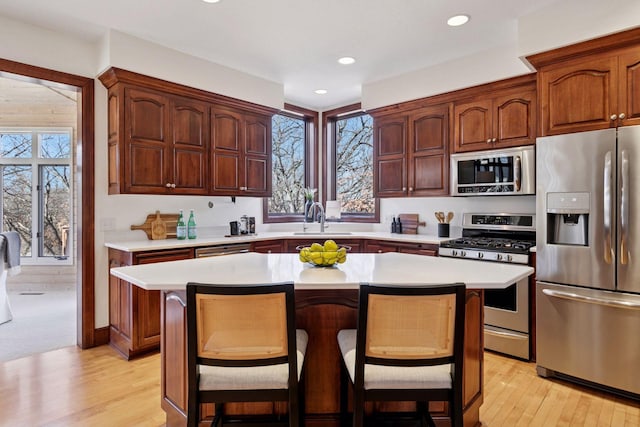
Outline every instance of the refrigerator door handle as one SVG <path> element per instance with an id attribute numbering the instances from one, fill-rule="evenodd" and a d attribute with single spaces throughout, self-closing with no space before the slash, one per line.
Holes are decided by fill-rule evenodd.
<path id="1" fill-rule="evenodd" d="M 622 150 L 621 155 L 621 183 L 620 220 L 621 229 L 620 240 L 620 265 L 627 265 L 629 257 L 628 248 L 628 242 L 629 210 L 629 162 L 627 150 Z"/>
<path id="2" fill-rule="evenodd" d="M 520 156 L 515 156 L 514 167 L 514 180 L 515 190 L 516 192 L 520 191 L 521 187 L 521 160 Z"/>
<path id="3" fill-rule="evenodd" d="M 612 163 L 612 154 L 610 150 L 605 154 L 604 165 L 603 206 L 604 250 L 604 260 L 607 264 L 611 264 L 613 259 L 612 232 L 612 194 L 613 190 Z"/>
<path id="4" fill-rule="evenodd" d="M 548 296 L 581 302 L 602 305 L 619 308 L 635 310 L 640 310 L 640 303 L 616 299 L 600 298 L 592 297 L 571 292 L 566 292 L 549 289 L 543 289 L 541 292 Z"/>

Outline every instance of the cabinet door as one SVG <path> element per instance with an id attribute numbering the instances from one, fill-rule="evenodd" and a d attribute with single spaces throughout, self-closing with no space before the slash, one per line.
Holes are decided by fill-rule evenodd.
<path id="1" fill-rule="evenodd" d="M 608 128 L 616 126 L 616 122 L 611 120 L 611 114 L 617 114 L 618 92 L 617 58 L 613 56 L 599 56 L 593 59 L 572 62 L 540 72 L 539 76 L 542 113 L 542 136 L 552 135 Z"/>
<path id="2" fill-rule="evenodd" d="M 240 185 L 239 181 L 242 144 L 242 117 L 239 112 L 213 107 L 211 110 L 211 140 L 212 154 L 211 177 L 211 193 L 224 195 L 237 194 L 239 191 Z"/>
<path id="3" fill-rule="evenodd" d="M 535 90 L 532 90 L 523 92 L 494 98 L 494 129 L 492 135 L 497 139 L 493 147 L 498 148 L 535 144 L 536 132 L 536 94 Z"/>
<path id="4" fill-rule="evenodd" d="M 382 197 L 405 196 L 407 193 L 407 176 L 406 141 L 407 119 L 403 116 L 398 117 L 389 117 L 382 119 L 374 119 L 374 193 L 375 197 Z"/>
<path id="5" fill-rule="evenodd" d="M 493 106 L 491 98 L 482 100 L 456 104 L 454 107 L 454 151 L 459 152 L 483 150 L 492 148 L 492 110 Z"/>
<path id="6" fill-rule="evenodd" d="M 390 242 L 375 241 L 371 241 L 367 240 L 365 243 L 365 247 L 364 252 L 367 253 L 378 253 L 397 252 L 398 250 L 398 246 Z"/>
<path id="7" fill-rule="evenodd" d="M 441 105 L 423 109 L 409 118 L 409 139 L 410 143 L 408 153 L 409 164 L 408 173 L 408 195 L 413 196 L 444 195 L 449 193 L 449 132 L 450 126 L 448 105 Z"/>
<path id="8" fill-rule="evenodd" d="M 621 55 L 619 61 L 619 105 L 617 115 L 623 114 L 626 116 L 619 123 L 626 126 L 640 124 L 640 52 L 636 47 L 634 49 L 625 54 Z"/>
<path id="9" fill-rule="evenodd" d="M 260 253 L 283 253 L 283 240 L 274 240 L 272 241 L 262 241 L 253 243 L 252 251 Z"/>
<path id="10" fill-rule="evenodd" d="M 171 156 L 171 149 L 169 119 L 169 101 L 168 97 L 156 92 L 129 88 L 125 88 L 125 118 L 126 128 L 124 157 L 125 179 L 125 192 L 132 193 L 142 193 L 163 194 L 167 192 L 167 184 L 171 185 L 173 168 Z"/>
<path id="11" fill-rule="evenodd" d="M 241 193 L 252 196 L 271 197 L 271 117 L 267 116 L 261 116 L 245 115 L 244 122 L 244 133 L 245 137 L 244 146 L 244 155 L 243 164 L 244 168 L 242 172 Z"/>
<path id="12" fill-rule="evenodd" d="M 208 189 L 208 137 L 209 117 L 207 104 L 179 97 L 172 100 L 171 116 L 173 127 L 172 132 L 173 168 L 174 174 L 173 181 L 175 185 L 174 194 L 206 194 Z"/>

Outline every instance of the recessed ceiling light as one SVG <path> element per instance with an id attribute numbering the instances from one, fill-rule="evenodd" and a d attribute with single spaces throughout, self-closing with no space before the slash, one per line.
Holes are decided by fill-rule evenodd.
<path id="1" fill-rule="evenodd" d="M 203 2 L 208 3 L 216 3 L 220 1 L 221 0 L 202 0 Z"/>
<path id="2" fill-rule="evenodd" d="M 339 64 L 348 65 L 355 63 L 355 58 L 346 56 L 338 59 Z"/>
<path id="3" fill-rule="evenodd" d="M 328 91 L 325 89 L 318 89 L 314 91 L 316 94 L 323 95 L 327 93 Z"/>
<path id="4" fill-rule="evenodd" d="M 447 20 L 447 24 L 450 26 L 460 26 L 468 22 L 470 18 L 468 15 L 460 14 L 462 15 L 456 15 L 451 17 Z"/>

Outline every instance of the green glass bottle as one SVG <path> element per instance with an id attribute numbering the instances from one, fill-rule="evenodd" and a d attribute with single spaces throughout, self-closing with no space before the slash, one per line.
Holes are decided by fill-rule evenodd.
<path id="1" fill-rule="evenodd" d="M 179 212 L 179 217 L 177 221 L 176 228 L 176 236 L 178 240 L 184 240 L 186 237 L 186 226 L 184 220 L 183 212 L 182 208 Z"/>
<path id="2" fill-rule="evenodd" d="M 187 231 L 188 239 L 195 239 L 196 237 L 196 225 L 194 215 L 194 211 L 195 210 L 191 209 L 190 214 L 187 225 Z"/>

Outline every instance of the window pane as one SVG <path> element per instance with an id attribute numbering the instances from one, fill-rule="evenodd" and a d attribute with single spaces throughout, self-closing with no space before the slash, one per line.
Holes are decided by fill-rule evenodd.
<path id="1" fill-rule="evenodd" d="M 0 143 L 1 157 L 6 158 L 32 158 L 32 134 L 30 133 L 0 133 Z"/>
<path id="2" fill-rule="evenodd" d="M 272 195 L 268 202 L 268 213 L 283 214 L 302 214 L 304 210 L 305 162 L 305 119 L 294 118 L 282 115 L 274 115 L 272 122 Z"/>
<path id="3" fill-rule="evenodd" d="M 336 121 L 336 194 L 341 203 L 342 213 L 375 214 L 375 205 L 373 195 L 373 121 L 371 116 L 365 114 L 358 116 Z"/>
<path id="4" fill-rule="evenodd" d="M 32 195 L 32 171 L 31 166 L 6 165 L 1 167 L 2 171 L 3 205 L 3 231 L 17 231 L 21 237 L 21 256 L 30 256 L 32 245 L 32 217 L 31 213 Z"/>
<path id="5" fill-rule="evenodd" d="M 71 142 L 69 133 L 45 133 L 39 134 L 40 146 L 40 158 L 71 158 Z"/>
<path id="6" fill-rule="evenodd" d="M 41 197 L 42 209 L 41 229 L 43 230 L 40 249 L 40 256 L 65 256 L 70 254 L 66 253 L 68 245 L 67 240 L 70 221 L 70 187 L 69 182 L 70 166 L 42 166 L 40 170 L 41 176 L 42 193 Z"/>

